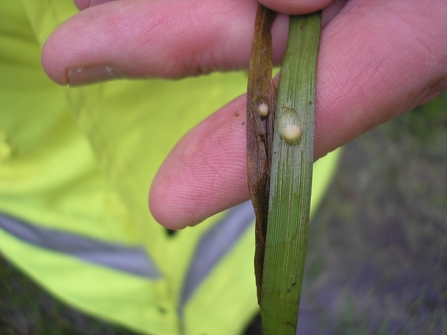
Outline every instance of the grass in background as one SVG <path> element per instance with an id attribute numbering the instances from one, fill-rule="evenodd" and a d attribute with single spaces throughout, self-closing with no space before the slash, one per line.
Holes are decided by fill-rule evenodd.
<path id="1" fill-rule="evenodd" d="M 328 193 L 310 227 L 307 280 L 303 289 L 305 312 L 315 324 L 308 326 L 319 330 L 318 334 L 421 334 L 447 334 L 447 232 L 447 91 L 437 99 L 369 132 L 346 146 L 339 168 Z"/>

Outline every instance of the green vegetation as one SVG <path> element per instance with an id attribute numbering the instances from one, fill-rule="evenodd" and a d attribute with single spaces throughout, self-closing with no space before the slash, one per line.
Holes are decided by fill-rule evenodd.
<path id="1" fill-rule="evenodd" d="M 286 334 L 295 335 L 307 247 L 307 233 L 309 225 L 310 203 L 313 163 L 315 92 L 317 58 L 321 25 L 321 13 L 303 16 L 290 16 L 290 23 L 288 45 L 281 69 L 281 73 L 277 99 L 273 143 L 270 195 L 262 286 L 261 313 L 264 335 Z"/>

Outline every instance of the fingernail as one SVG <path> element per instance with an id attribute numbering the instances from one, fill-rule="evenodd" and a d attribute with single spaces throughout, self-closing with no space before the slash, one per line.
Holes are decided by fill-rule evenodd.
<path id="1" fill-rule="evenodd" d="M 99 66 L 97 67 L 88 67 L 84 68 L 68 69 L 68 77 L 69 85 L 73 87 L 75 86 L 79 86 L 101 82 L 125 77 L 118 71 L 110 67 L 103 67 Z"/>
<path id="2" fill-rule="evenodd" d="M 91 0 L 89 6 L 90 7 L 106 3 L 111 2 L 116 0 Z"/>

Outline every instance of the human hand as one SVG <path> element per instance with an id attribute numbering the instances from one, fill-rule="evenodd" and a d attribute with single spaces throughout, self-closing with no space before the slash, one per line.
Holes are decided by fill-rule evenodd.
<path id="1" fill-rule="evenodd" d="M 382 123 L 431 99 L 447 86 L 447 31 L 444 24 L 447 18 L 447 3 L 443 0 L 422 1 L 418 0 L 359 0 L 341 1 L 319 0 L 262 0 L 266 6 L 288 14 L 301 14 L 324 8 L 317 81 L 315 152 L 316 159 Z M 215 70 L 241 69 L 248 66 L 256 4 L 254 0 L 199 0 L 193 1 L 159 0 L 145 1 L 121 0 L 86 9 L 63 24 L 48 40 L 43 50 L 42 61 L 47 74 L 59 84 L 78 83 L 105 78 L 110 72 L 93 69 L 91 78 L 68 77 L 68 69 L 87 68 L 102 66 L 112 67 L 118 74 L 127 77 L 161 77 L 174 78 L 205 73 Z M 162 224 L 170 228 L 180 228 L 197 223 L 215 213 L 248 199 L 246 175 L 245 132 L 239 121 L 245 112 L 245 96 L 241 96 L 222 108 L 188 133 L 172 151 L 161 167 L 153 183 L 150 195 L 150 207 L 155 218 Z M 279 15 L 273 29 L 274 61 L 279 64 L 286 45 L 287 19 Z M 76 0 L 80 9 L 85 9 L 91 0 Z M 234 117 L 235 113 L 241 114 L 238 120 Z"/>

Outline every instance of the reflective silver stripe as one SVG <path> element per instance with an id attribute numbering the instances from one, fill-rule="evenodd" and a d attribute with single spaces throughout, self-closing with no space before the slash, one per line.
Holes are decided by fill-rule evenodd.
<path id="1" fill-rule="evenodd" d="M 135 275 L 153 279 L 161 277 L 161 273 L 143 247 L 137 247 L 127 246 L 116 243 L 106 242 L 79 235 L 48 228 L 40 227 L 0 213 L 0 227 L 8 233 L 23 241 L 48 250 L 61 253 L 84 260 L 85 261 Z"/>
<path id="2" fill-rule="evenodd" d="M 251 201 L 247 201 L 231 209 L 224 218 L 207 232 L 204 234 L 197 247 L 186 278 L 182 292 L 179 308 L 179 314 L 182 315 L 182 311 L 185 304 L 194 291 L 217 263 L 229 252 L 246 230 L 254 221 L 254 212 L 252 206 Z"/>

